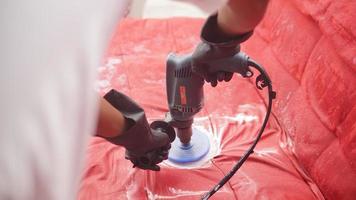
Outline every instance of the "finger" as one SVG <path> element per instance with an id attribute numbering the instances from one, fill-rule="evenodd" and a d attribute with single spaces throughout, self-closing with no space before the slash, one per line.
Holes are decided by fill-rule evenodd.
<path id="1" fill-rule="evenodd" d="M 216 87 L 217 85 L 217 80 L 213 80 L 211 83 L 212 88 L 213 87 Z"/>
<path id="2" fill-rule="evenodd" d="M 167 156 L 168 159 L 168 153 L 167 155 L 163 155 L 158 156 L 156 164 L 161 163 L 164 159 L 165 161 L 165 157 Z"/>
<path id="3" fill-rule="evenodd" d="M 161 163 L 164 159 L 164 157 L 162 156 L 158 156 L 153 160 L 151 161 L 151 165 L 155 165 Z"/>
<path id="4" fill-rule="evenodd" d="M 161 160 L 165 160 L 168 159 L 168 151 L 167 151 L 160 153 L 160 155 L 162 157 L 159 157 L 163 159 Z"/>
<path id="5" fill-rule="evenodd" d="M 153 171 L 160 171 L 160 167 L 157 165 L 151 165 L 153 166 L 148 166 L 147 169 L 149 169 Z"/>
<path id="6" fill-rule="evenodd" d="M 168 153 L 162 156 L 162 158 L 163 160 L 161 161 L 166 160 L 168 159 Z"/>
<path id="7" fill-rule="evenodd" d="M 217 76 L 217 80 L 220 82 L 224 80 L 225 78 L 225 72 L 218 72 Z"/>
<path id="8" fill-rule="evenodd" d="M 145 166 L 150 164 L 151 160 L 150 158 L 145 156 L 141 156 L 139 159 L 139 163 L 141 163 L 138 165 L 144 165 Z"/>
<path id="9" fill-rule="evenodd" d="M 225 72 L 225 76 L 224 80 L 227 82 L 231 80 L 233 76 L 233 73 L 229 72 Z"/>

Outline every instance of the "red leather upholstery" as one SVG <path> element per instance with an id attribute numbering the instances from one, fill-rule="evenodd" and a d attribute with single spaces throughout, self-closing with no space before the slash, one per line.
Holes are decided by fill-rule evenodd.
<path id="1" fill-rule="evenodd" d="M 274 86 L 278 92 L 278 97 L 275 103 L 274 112 L 281 126 L 292 141 L 289 150 L 294 152 L 298 162 L 318 185 L 324 196 L 328 199 L 356 199 L 356 193 L 356 93 L 356 24 L 354 20 L 356 16 L 356 2 L 344 0 L 340 1 L 295 1 L 273 0 L 263 22 L 257 29 L 254 39 L 247 42 L 245 46 L 246 51 L 266 66 L 271 75 L 274 82 Z"/>
<path id="2" fill-rule="evenodd" d="M 255 152 L 233 178 L 211 199 L 342 199 L 349 200 L 356 198 L 356 75 L 356 46 L 355 42 L 356 26 L 356 2 L 344 0 L 335 1 L 327 0 L 321 1 L 273 0 L 263 21 L 256 30 L 254 36 L 243 45 L 243 50 L 264 66 L 271 76 L 277 95 L 273 108 L 273 113 L 266 130 Z M 120 147 L 114 146 L 99 138 L 93 138 L 88 150 L 88 159 L 78 199 L 197 199 L 221 179 L 250 145 L 260 127 L 265 111 L 265 95 L 256 90 L 253 82 L 236 77 L 230 82 L 221 84 L 216 88 L 205 87 L 206 104 L 203 110 L 197 117 L 196 124 L 220 137 L 221 153 L 210 162 L 198 169 L 179 169 L 163 164 L 160 173 L 132 169 L 129 161 L 124 160 L 124 150 Z M 165 58 L 169 52 L 186 53 L 191 52 L 199 41 L 199 32 L 203 19 L 175 18 L 159 20 L 143 20 L 125 19 L 120 23 L 111 43 L 103 66 L 99 68 L 99 89 L 102 94 L 112 88 L 123 91 L 143 105 L 150 119 L 164 118 L 167 107 L 165 89 Z"/>

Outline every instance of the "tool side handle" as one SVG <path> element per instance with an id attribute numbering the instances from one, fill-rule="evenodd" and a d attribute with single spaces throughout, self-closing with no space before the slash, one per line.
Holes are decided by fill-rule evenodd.
<path id="1" fill-rule="evenodd" d="M 238 73 L 244 77 L 250 77 L 253 75 L 252 72 L 249 68 L 248 63 L 249 58 L 244 52 L 240 52 L 229 58 L 224 58 L 218 59 L 208 62 L 210 63 L 205 63 L 209 66 L 208 68 L 208 72 L 214 74 L 212 73 L 223 72 L 229 72 Z"/>

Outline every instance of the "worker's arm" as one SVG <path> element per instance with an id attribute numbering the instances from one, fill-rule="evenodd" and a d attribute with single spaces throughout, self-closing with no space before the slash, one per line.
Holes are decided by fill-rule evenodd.
<path id="1" fill-rule="evenodd" d="M 262 19 L 265 13 L 269 0 L 229 0 L 225 5 L 218 10 L 218 16 L 217 20 L 219 26 L 222 31 L 229 35 L 236 35 L 245 33 L 253 30 Z"/>
<path id="2" fill-rule="evenodd" d="M 239 53 L 240 49 L 240 44 L 248 39 L 252 34 L 254 29 L 264 16 L 268 4 L 268 0 L 229 0 L 226 4 L 219 9 L 218 12 L 208 17 L 201 31 L 201 37 L 202 41 L 196 48 L 192 55 L 192 71 L 203 78 L 214 87 L 218 85 L 218 81 L 230 81 L 233 76 L 231 69 L 223 63 L 216 62 L 233 58 L 233 56 Z M 244 69 L 243 66 L 234 66 L 239 68 L 242 76 L 247 76 L 248 69 Z M 240 62 L 234 58 L 236 63 Z"/>
<path id="3" fill-rule="evenodd" d="M 103 98 L 101 96 L 100 98 L 99 105 L 99 109 L 97 127 L 97 136 L 108 138 L 116 137 L 122 135 L 127 128 L 127 124 L 126 120 L 122 114 Z"/>

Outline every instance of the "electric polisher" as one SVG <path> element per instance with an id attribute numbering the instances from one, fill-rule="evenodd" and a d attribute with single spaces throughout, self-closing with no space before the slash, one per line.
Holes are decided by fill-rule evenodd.
<path id="1" fill-rule="evenodd" d="M 173 143 L 172 149 L 170 150 L 169 159 L 170 160 L 176 163 L 184 163 L 197 161 L 207 154 L 210 146 L 208 138 L 206 134 L 192 127 L 194 121 L 194 117 L 202 108 L 204 104 L 204 93 L 203 91 L 204 79 L 192 71 L 192 56 L 190 55 L 177 56 L 173 54 L 170 54 L 167 59 L 166 79 L 169 110 L 167 117 L 171 125 L 176 128 L 177 136 L 180 139 Z M 251 77 L 253 74 L 248 65 L 249 57 L 241 51 L 233 56 L 219 60 L 215 60 L 211 62 L 211 66 L 219 66 L 219 68 L 209 68 L 211 73 L 222 71 L 238 73 L 243 77 Z"/>
<path id="2" fill-rule="evenodd" d="M 210 146 L 209 140 L 206 133 L 200 131 L 192 126 L 194 121 L 194 116 L 204 107 L 204 94 L 203 89 L 204 83 L 204 79 L 192 71 L 192 54 L 179 56 L 171 53 L 167 58 L 166 69 L 166 84 L 169 112 L 166 116 L 166 121 L 176 129 L 177 138 L 172 144 L 168 159 L 174 163 L 183 164 L 200 160 L 208 153 Z M 244 53 L 239 51 L 235 55 L 228 57 L 213 60 L 208 63 L 209 73 L 226 72 L 230 72 L 237 73 L 243 77 L 248 78 L 253 76 L 253 72 L 250 67 L 257 69 L 260 73 L 256 79 L 256 87 L 261 90 L 265 87 L 268 87 L 268 93 L 269 97 L 266 115 L 261 128 L 254 142 L 229 173 L 214 187 L 202 199 L 207 199 L 211 196 L 218 190 L 231 178 L 247 159 L 250 154 L 251 154 L 261 136 L 266 125 L 271 111 L 272 101 L 277 94 L 272 90 L 271 80 L 263 68 Z"/>

